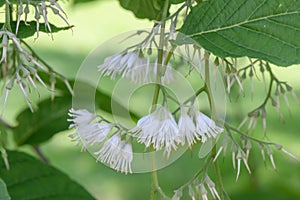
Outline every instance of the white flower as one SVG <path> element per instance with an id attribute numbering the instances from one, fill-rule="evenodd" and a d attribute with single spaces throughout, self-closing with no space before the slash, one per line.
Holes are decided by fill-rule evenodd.
<path id="1" fill-rule="evenodd" d="M 95 119 L 96 119 L 96 114 L 90 112 L 84 109 L 74 110 L 76 109 L 71 108 L 68 113 L 71 118 L 72 116 L 72 119 L 68 119 L 68 121 L 70 121 L 74 123 L 75 124 L 71 124 L 69 128 L 71 128 L 75 126 L 82 126 L 86 125 L 90 123 Z"/>
<path id="2" fill-rule="evenodd" d="M 145 68 L 147 66 L 147 62 L 145 58 L 138 53 L 134 52 L 128 52 L 130 53 L 116 54 L 112 56 L 108 57 L 107 57 L 102 65 L 98 66 L 98 69 L 102 75 L 106 76 L 110 76 L 113 80 L 117 74 L 121 75 L 123 79 L 124 77 L 129 78 L 133 81 L 136 82 L 141 82 L 147 75 Z"/>
<path id="3" fill-rule="evenodd" d="M 104 141 L 104 140 L 110 132 L 112 128 L 111 124 L 106 124 L 95 123 L 91 124 L 86 124 L 88 125 L 78 127 L 77 133 L 78 133 L 83 141 L 90 145 Z"/>
<path id="4" fill-rule="evenodd" d="M 132 173 L 131 164 L 133 159 L 132 146 L 130 143 L 127 143 L 121 139 L 119 135 L 115 134 L 105 142 L 102 148 L 98 151 L 94 153 L 97 157 L 97 161 L 100 161 L 107 164 L 112 168 L 118 171 L 119 171 L 123 172 L 127 174 L 128 172 Z"/>
<path id="5" fill-rule="evenodd" d="M 203 143 L 207 141 L 207 138 L 212 138 L 210 137 L 216 138 L 223 130 L 222 128 L 217 126 L 213 120 L 208 117 L 204 114 L 194 108 L 193 107 L 190 111 L 190 113 L 192 116 L 195 122 L 196 127 L 196 131 L 197 135 L 201 137 L 201 142 Z"/>
<path id="6" fill-rule="evenodd" d="M 130 131 L 137 132 L 137 141 L 145 144 L 148 148 L 151 144 L 155 150 L 159 150 L 165 147 L 165 152 L 168 158 L 170 154 L 172 149 L 177 150 L 176 142 L 178 135 L 178 127 L 174 118 L 170 112 L 164 107 L 158 107 L 154 112 L 148 115 L 141 118 L 138 122 L 136 127 Z"/>
<path id="7" fill-rule="evenodd" d="M 135 83 L 145 83 L 149 82 L 156 81 L 157 71 L 158 67 L 159 67 L 159 70 L 164 70 L 162 66 L 158 66 L 157 60 L 157 58 L 154 64 L 150 64 L 150 55 L 148 55 L 148 59 L 144 58 L 142 51 L 136 50 L 138 51 L 129 52 L 118 54 L 112 55 L 114 56 L 107 57 L 102 65 L 98 66 L 98 69 L 101 74 L 105 76 L 110 76 L 113 80 L 117 75 L 121 75 L 122 78 L 127 78 L 131 80 Z M 168 63 L 165 70 L 162 75 L 161 80 L 162 83 L 170 83 L 174 79 L 171 71 L 173 67 Z M 162 62 L 165 63 L 165 58 L 163 58 Z M 159 72 L 160 73 L 163 71 Z"/>
<path id="8" fill-rule="evenodd" d="M 73 117 L 72 118 L 67 120 L 73 122 L 73 124 L 71 124 L 69 128 L 77 127 L 77 131 L 69 136 L 69 137 L 73 139 L 71 140 L 77 142 L 77 146 L 78 145 L 82 144 L 82 150 L 86 149 L 87 145 L 94 145 L 95 143 L 99 143 L 103 141 L 111 131 L 112 127 L 110 124 L 101 124 L 97 122 L 95 123 L 90 123 L 92 122 L 97 118 L 96 114 L 91 113 L 88 111 L 83 109 L 75 110 L 72 107 L 69 112 L 69 116 Z"/>
<path id="9" fill-rule="evenodd" d="M 195 125 L 193 121 L 190 117 L 184 110 L 182 107 L 181 111 L 181 115 L 178 121 L 179 134 L 178 135 L 178 142 L 182 144 L 180 145 L 184 145 L 185 144 L 185 140 L 187 140 L 187 142 L 190 147 L 195 143 L 196 143 L 196 139 L 199 140 L 200 140 L 200 138 L 196 131 L 196 129 Z"/>

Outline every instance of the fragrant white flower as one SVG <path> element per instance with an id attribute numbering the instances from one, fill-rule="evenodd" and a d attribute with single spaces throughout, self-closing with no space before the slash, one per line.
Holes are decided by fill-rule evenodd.
<path id="1" fill-rule="evenodd" d="M 116 54 L 105 59 L 103 64 L 99 66 L 98 65 L 98 69 L 102 75 L 107 76 L 111 76 L 112 79 L 114 79 L 116 75 L 121 75 L 123 79 L 124 77 L 129 78 L 133 81 L 136 82 L 140 82 L 149 74 L 147 74 L 145 69 L 147 65 L 147 61 L 146 60 L 143 56 L 138 53 L 134 52 L 130 52 L 128 53 Z"/>
<path id="2" fill-rule="evenodd" d="M 127 174 L 128 172 L 132 173 L 131 164 L 133 159 L 132 146 L 130 143 L 127 143 L 121 139 L 119 135 L 115 134 L 105 142 L 102 148 L 98 151 L 94 153 L 97 157 L 97 161 L 100 161 L 107 164 L 112 168 L 118 171 L 119 171 L 123 172 Z"/>
<path id="3" fill-rule="evenodd" d="M 96 114 L 90 112 L 84 109 L 74 110 L 76 109 L 71 108 L 69 111 L 69 116 L 73 118 L 67 120 L 70 121 L 74 123 L 75 124 L 71 124 L 69 128 L 71 128 L 75 126 L 84 126 L 90 123 L 94 120 L 96 119 Z"/>
<path id="4" fill-rule="evenodd" d="M 201 142 L 203 142 L 203 143 L 207 141 L 207 138 L 212 138 L 210 137 L 216 138 L 223 130 L 222 128 L 217 126 L 213 120 L 208 117 L 204 114 L 194 108 L 192 108 L 190 113 L 193 117 L 195 121 L 196 128 L 196 132 L 201 138 Z"/>
<path id="5" fill-rule="evenodd" d="M 99 143 L 105 140 L 105 139 L 110 132 L 112 128 L 113 127 L 109 124 L 106 124 L 95 123 L 91 124 L 86 124 L 88 125 L 78 127 L 77 133 L 80 135 L 82 140 L 87 144 L 92 145 L 96 143 Z"/>
<path id="6" fill-rule="evenodd" d="M 179 134 L 178 135 L 178 142 L 180 142 L 182 146 L 183 145 L 185 144 L 185 141 L 187 141 L 188 145 L 191 146 L 195 143 L 196 143 L 196 139 L 199 140 L 200 140 L 200 138 L 196 131 L 196 129 L 195 125 L 193 121 L 190 117 L 184 110 L 185 109 L 181 109 L 181 115 L 178 121 Z"/>
<path id="7" fill-rule="evenodd" d="M 168 109 L 164 107 L 158 107 L 155 111 L 148 115 L 143 117 L 138 121 L 137 125 L 134 129 L 130 130 L 137 133 L 137 141 L 145 144 L 148 148 L 151 144 L 155 150 L 159 150 L 165 147 L 165 153 L 169 156 L 172 149 L 177 150 L 176 142 L 178 137 L 178 127 L 174 118 Z"/>

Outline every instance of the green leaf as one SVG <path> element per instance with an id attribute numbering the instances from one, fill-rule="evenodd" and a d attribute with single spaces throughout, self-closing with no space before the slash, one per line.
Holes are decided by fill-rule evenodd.
<path id="1" fill-rule="evenodd" d="M 27 38 L 33 36 L 36 32 L 36 22 L 34 21 L 27 22 L 27 26 L 24 21 L 20 21 L 19 28 L 18 32 L 17 37 L 21 39 Z M 73 26 L 61 27 L 57 27 L 54 25 L 50 23 L 49 22 L 52 32 L 50 33 L 56 33 L 60 31 L 67 30 L 71 29 Z M 39 31 L 47 33 L 49 33 L 48 28 L 46 31 L 46 27 L 44 23 L 40 23 L 39 27 Z M 17 22 L 16 21 L 12 21 L 14 22 L 11 22 L 11 27 L 14 32 L 16 29 Z M 0 27 L 2 27 L 4 23 L 0 23 Z"/>
<path id="2" fill-rule="evenodd" d="M 14 137 L 17 145 L 29 144 L 33 145 L 37 145 L 48 140 L 55 134 L 59 132 L 67 129 L 69 125 L 68 118 L 68 111 L 71 107 L 72 100 L 70 96 L 63 97 L 58 97 L 52 102 L 50 98 L 43 101 L 38 104 L 39 109 L 32 113 L 28 108 L 23 111 L 18 115 L 17 120 L 19 124 L 13 130 Z"/>
<path id="3" fill-rule="evenodd" d="M 10 200 L 11 198 L 7 190 L 7 188 L 5 183 L 0 177 L 0 200 Z"/>
<path id="4" fill-rule="evenodd" d="M 132 11 L 137 18 L 146 18 L 150 20 L 159 20 L 161 15 L 162 9 L 164 2 L 163 0 L 119 0 L 121 6 L 126 9 Z"/>
<path id="5" fill-rule="evenodd" d="M 170 0 L 170 3 L 173 4 L 177 4 L 185 2 L 187 0 Z"/>
<path id="6" fill-rule="evenodd" d="M 180 32 L 186 35 L 177 37 L 178 43 L 183 43 L 187 42 L 187 36 L 197 41 L 202 46 L 216 55 L 222 57 L 240 57 L 245 56 L 262 59 L 281 66 L 287 66 L 300 63 L 300 0 L 286 0 L 282 1 L 274 0 L 210 0 L 197 5 L 192 9 L 180 31 Z"/>
<path id="7" fill-rule="evenodd" d="M 84 188 L 75 182 L 71 180 L 68 176 L 51 166 L 47 165 L 36 159 L 24 153 L 20 152 L 12 151 L 8 151 L 8 157 L 11 168 L 10 170 L 6 170 L 3 161 L 0 161 L 0 173 L 2 178 L 5 182 L 7 186 L 7 189 L 12 199 L 16 200 L 23 199 L 41 199 L 45 200 L 56 199 L 72 200 L 79 199 L 77 200 L 86 199 L 84 200 L 94 199 Z"/>
<path id="8" fill-rule="evenodd" d="M 0 7 L 1 7 L 5 4 L 5 0 L 0 0 Z"/>

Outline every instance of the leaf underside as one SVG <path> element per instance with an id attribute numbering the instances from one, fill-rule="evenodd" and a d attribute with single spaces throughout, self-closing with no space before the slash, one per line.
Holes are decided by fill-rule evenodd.
<path id="1" fill-rule="evenodd" d="M 287 66 L 300 63 L 300 0 L 286 0 L 282 1 L 278 0 L 210 0 L 197 5 L 192 9 L 180 31 L 184 36 L 177 37 L 178 43 L 185 43 L 188 37 L 193 39 L 206 49 L 216 55 L 222 57 L 240 57 L 247 56 L 251 58 L 257 58 L 268 61 L 279 66 Z"/>
<path id="2" fill-rule="evenodd" d="M 10 170 L 6 170 L 3 160 L 1 158 L 0 165 L 0 171 L 1 177 L 5 182 L 9 193 L 12 199 L 16 200 L 23 199 L 62 199 L 66 200 L 83 199 L 89 200 L 90 199 L 94 199 L 84 188 L 75 182 L 71 180 L 68 176 L 54 168 L 50 166 L 45 164 L 38 160 L 24 153 L 13 151 L 8 151 L 8 158 L 11 168 Z"/>

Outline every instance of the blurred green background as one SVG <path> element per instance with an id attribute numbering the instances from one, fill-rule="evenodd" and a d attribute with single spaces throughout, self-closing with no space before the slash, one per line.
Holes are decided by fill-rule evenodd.
<path id="1" fill-rule="evenodd" d="M 56 34 L 53 41 L 48 35 L 43 34 L 36 40 L 31 39 L 27 40 L 36 52 L 58 71 L 69 78 L 75 78 L 78 69 L 88 53 L 105 41 L 120 33 L 137 29 L 151 27 L 151 23 L 147 20 L 137 20 L 132 13 L 121 8 L 117 1 L 109 0 L 82 4 L 74 6 L 64 5 L 67 11 L 69 23 L 75 25 L 72 31 L 67 31 Z M 66 131 L 56 135 L 49 141 L 41 146 L 41 149 L 53 165 L 81 184 L 98 199 L 114 200 L 148 199 L 150 195 L 151 173 L 141 174 L 125 175 L 118 173 L 99 163 L 87 152 L 81 153 L 79 148 L 74 145 L 67 136 L 70 132 Z M 256 145 L 251 153 L 249 164 L 253 174 L 248 175 L 244 166 L 241 167 L 241 175 L 237 183 L 235 179 L 235 174 L 231 164 L 230 147 L 224 162 L 220 162 L 221 170 L 225 188 L 232 199 L 274 199 L 278 200 L 293 199 L 300 199 L 300 164 L 279 151 L 275 151 L 274 155 L 278 170 L 274 171 L 269 161 L 265 167 Z M 284 108 L 284 101 L 281 102 L 283 113 L 285 117 L 285 122 L 281 123 L 274 109 L 269 106 L 268 121 L 268 136 L 270 140 L 281 144 L 300 159 L 300 110 L 298 105 L 290 98 L 292 108 L 291 112 Z M 193 176 L 203 161 L 197 158 L 197 147 L 192 151 L 187 153 L 170 166 L 158 172 L 160 184 L 167 194 L 172 195 L 172 191 L 178 188 Z M 240 98 L 238 103 L 234 97 L 228 104 L 228 119 L 237 124 L 242 120 L 244 115 L 261 102 L 265 95 L 262 82 L 257 81 L 255 88 L 254 100 L 250 101 L 250 95 Z M 27 104 L 19 94 L 17 90 L 12 90 L 4 116 L 10 123 L 15 123 L 15 117 Z M 287 80 L 294 88 L 297 94 L 300 94 L 300 84 L 299 80 L 300 66 L 293 66 L 288 68 L 276 68 L 275 72 L 280 80 Z M 258 123 L 256 136 L 263 138 L 263 133 L 260 123 Z M 29 148 L 23 146 L 22 150 L 35 155 Z M 245 91 L 250 91 L 249 85 L 245 84 Z M 57 25 L 64 25 L 58 19 Z M 51 95 L 45 91 L 45 97 Z"/>

